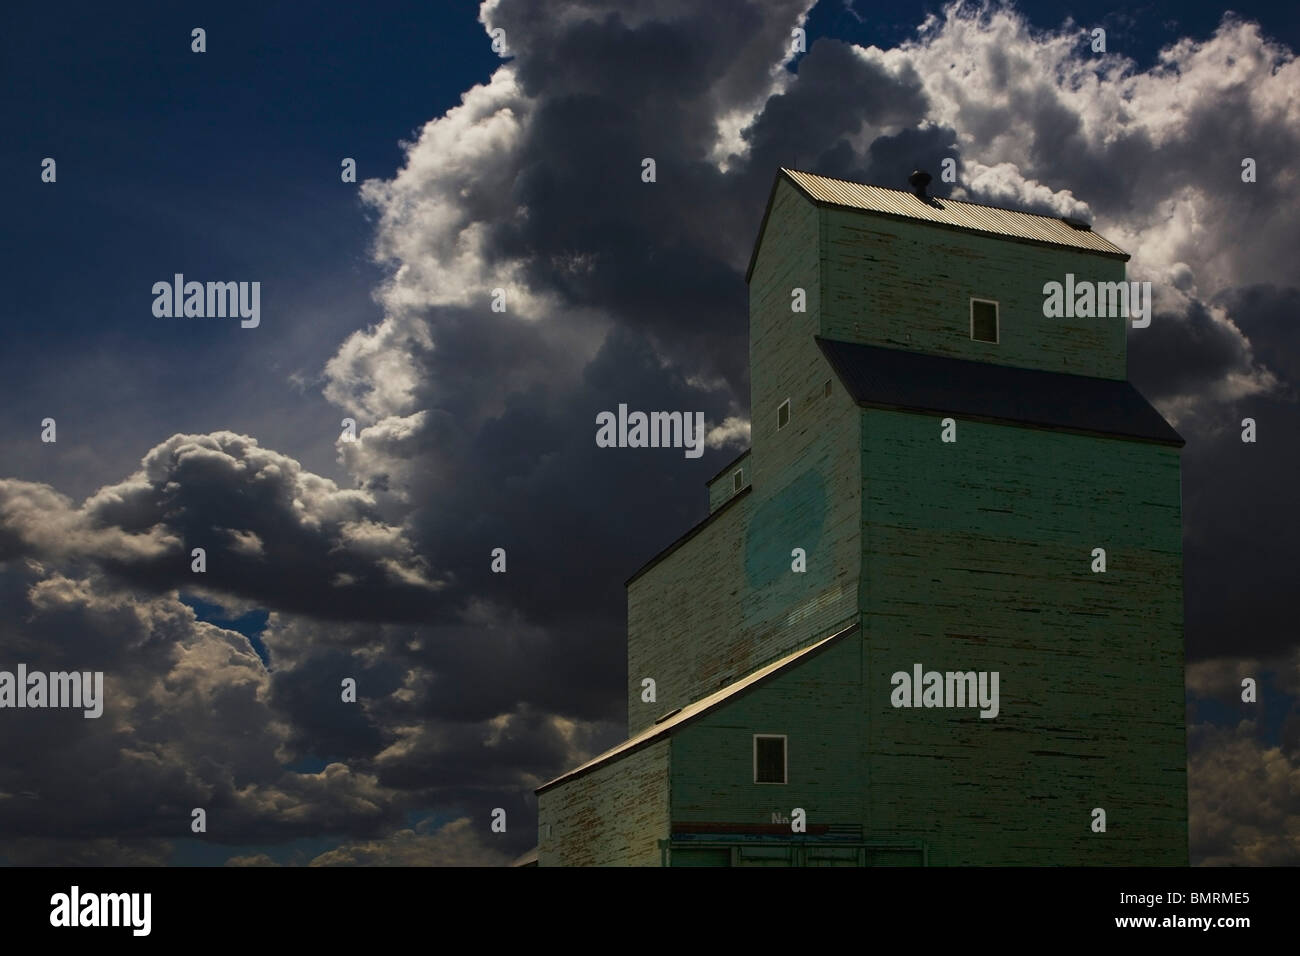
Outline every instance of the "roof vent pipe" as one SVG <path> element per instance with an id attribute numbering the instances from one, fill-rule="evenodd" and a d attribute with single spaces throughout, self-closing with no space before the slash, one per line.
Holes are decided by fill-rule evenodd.
<path id="1" fill-rule="evenodd" d="M 917 169 L 909 176 L 908 181 L 917 197 L 925 201 L 929 200 L 927 193 L 927 188 L 932 180 L 931 175 L 924 171 Z"/>

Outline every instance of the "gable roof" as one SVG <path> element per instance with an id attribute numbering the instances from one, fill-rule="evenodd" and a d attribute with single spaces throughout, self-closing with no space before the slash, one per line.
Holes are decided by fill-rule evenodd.
<path id="1" fill-rule="evenodd" d="M 640 733 L 572 770 L 538 787 L 535 792 L 539 794 L 564 782 L 570 781 L 668 736 L 681 727 L 744 694 L 766 681 L 799 665 L 860 628 L 856 621 L 841 630 L 813 644 L 796 651 L 765 666 L 712 694 L 677 710 Z"/>
<path id="2" fill-rule="evenodd" d="M 896 349 L 830 340 L 817 336 L 816 341 L 848 392 L 859 405 L 922 412 L 948 412 L 965 418 L 1183 446 L 1185 441 L 1128 381 L 1005 366 Z"/>
<path id="3" fill-rule="evenodd" d="M 773 185 L 746 273 L 746 282 L 750 280 L 778 185 L 784 178 L 816 205 L 850 209 L 894 219 L 914 220 L 946 228 L 979 233 L 1017 241 L 1069 248 L 1127 261 L 1131 256 L 1084 224 L 1072 225 L 1066 219 L 964 201 L 935 197 L 924 201 L 910 191 L 853 182 L 780 167 Z"/>

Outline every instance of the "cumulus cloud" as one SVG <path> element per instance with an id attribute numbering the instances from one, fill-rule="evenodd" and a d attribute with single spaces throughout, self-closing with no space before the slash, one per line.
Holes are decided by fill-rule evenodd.
<path id="1" fill-rule="evenodd" d="M 862 59 L 896 70 L 911 68 L 925 94 L 929 120 L 957 130 L 963 176 L 955 195 L 1092 220 L 1096 229 L 1132 253 L 1131 277 L 1155 282 L 1159 315 L 1151 328 L 1130 335 L 1145 367 L 1175 371 L 1179 362 L 1147 355 L 1160 350 L 1200 348 L 1219 365 L 1208 379 L 1185 373 L 1174 392 L 1158 396 L 1169 417 L 1198 428 L 1190 413 L 1276 389 L 1278 380 L 1229 312 L 1215 301 L 1237 287 L 1270 281 L 1287 270 L 1286 252 L 1300 241 L 1296 217 L 1276 214 L 1279 206 L 1294 202 L 1300 123 L 1300 67 L 1291 51 L 1263 36 L 1258 25 L 1228 15 L 1208 39 L 1183 38 L 1161 52 L 1157 64 L 1144 70 L 1119 53 L 1091 54 L 1085 30 L 1067 25 L 1056 32 L 1036 29 L 1010 7 L 952 4 L 923 24 L 916 38 L 892 50 L 857 49 Z M 1268 183 L 1242 183 L 1241 159 L 1267 155 Z"/>
<path id="2" fill-rule="evenodd" d="M 98 566 L 129 582 L 156 591 L 180 587 L 256 600 L 263 605 L 324 616 L 355 613 L 369 599 L 388 616 L 428 617 L 434 610 L 433 597 L 444 585 L 400 527 L 383 522 L 373 496 L 363 489 L 340 489 L 333 481 L 305 471 L 294 458 L 260 447 L 255 439 L 224 431 L 206 435 L 176 435 L 147 452 L 136 474 L 99 490 L 79 506 L 45 486 L 13 480 L 0 480 L 0 555 Z M 192 570 L 192 549 L 204 548 L 206 569 L 201 575 Z"/>
<path id="3" fill-rule="evenodd" d="M 993 166 L 987 166 L 972 160 L 967 166 L 964 186 L 954 190 L 954 196 L 961 198 L 957 193 L 978 196 L 983 202 L 1050 215 L 1075 217 L 1087 221 L 1093 217 L 1089 205 L 1075 198 L 1070 189 L 1054 190 L 1044 184 L 1025 177 L 1014 163 L 1003 162 Z"/>
<path id="4" fill-rule="evenodd" d="M 710 448 L 743 447 L 748 446 L 750 439 L 750 421 L 735 416 L 731 416 L 709 430 L 706 436 L 706 445 Z"/>
<path id="5" fill-rule="evenodd" d="M 63 559 L 92 554 L 110 561 L 145 561 L 159 558 L 180 548 L 180 539 L 163 528 L 154 527 L 137 531 L 116 527 L 100 527 L 91 514 L 75 509 L 71 500 L 45 485 L 10 479 L 0 480 L 0 559 L 24 556 L 41 559 Z M 118 493 L 125 494 L 138 489 L 119 486 Z"/>
<path id="6" fill-rule="evenodd" d="M 113 841 L 94 852 L 105 858 L 118 852 L 127 863 L 165 852 L 160 842 L 188 837 L 193 807 L 205 808 L 210 832 L 231 841 L 306 835 L 329 829 L 362 834 L 398 820 L 401 801 L 378 787 L 374 776 L 335 763 L 311 774 L 285 769 L 290 728 L 272 704 L 270 677 L 245 636 L 201 621 L 172 594 L 149 598 L 118 588 L 100 574 L 78 579 L 9 566 L 0 576 L 10 614 L 0 625 L 0 643 L 10 664 L 24 661 L 31 669 L 103 671 L 103 716 L 87 720 L 79 710 L 29 710 L 12 716 L 0 746 L 0 790 L 5 796 L 0 822 L 0 848 L 14 860 L 36 858 L 36 839 Z"/>

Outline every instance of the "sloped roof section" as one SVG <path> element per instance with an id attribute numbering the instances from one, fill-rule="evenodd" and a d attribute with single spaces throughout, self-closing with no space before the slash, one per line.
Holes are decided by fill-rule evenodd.
<path id="1" fill-rule="evenodd" d="M 537 788 L 537 793 L 574 779 L 671 734 L 675 730 L 751 690 L 763 682 L 794 667 L 859 629 L 859 623 L 854 623 L 811 645 L 794 652 L 765 666 L 712 694 L 676 711 L 672 715 L 593 759 Z"/>
<path id="2" fill-rule="evenodd" d="M 1127 261 L 1130 255 L 1082 223 L 1072 225 L 1066 219 L 975 203 L 935 197 L 924 200 L 910 191 L 852 182 L 781 167 L 776 182 L 785 177 L 817 205 L 840 207 L 893 218 L 921 221 L 945 227 L 1027 242 L 1077 249 Z M 771 207 L 771 196 L 758 233 L 760 242 Z M 757 241 L 746 276 L 747 281 L 752 273 L 758 250 Z"/>
<path id="3" fill-rule="evenodd" d="M 816 337 L 819 346 L 849 393 L 859 405 L 922 412 L 942 412 L 969 419 L 1009 423 L 1180 446 L 1186 442 L 1149 402 L 1127 381 L 1011 367 L 889 348 L 837 341 Z"/>

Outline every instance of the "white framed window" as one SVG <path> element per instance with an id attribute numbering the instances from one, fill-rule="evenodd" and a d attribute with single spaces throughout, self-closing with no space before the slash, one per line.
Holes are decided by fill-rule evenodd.
<path id="1" fill-rule="evenodd" d="M 999 340 L 999 306 L 997 301 L 971 297 L 970 302 L 970 336 L 972 340 L 997 344 Z"/>
<path id="2" fill-rule="evenodd" d="M 740 491 L 743 483 L 743 469 L 737 469 L 733 475 L 733 491 Z"/>
<path id="3" fill-rule="evenodd" d="M 754 783 L 759 784 L 770 784 L 783 785 L 788 782 L 787 763 L 787 735 L 755 734 L 753 738 Z"/>
<path id="4" fill-rule="evenodd" d="M 777 420 L 777 427 L 778 431 L 785 427 L 790 422 L 791 406 L 790 399 L 788 398 L 778 407 Z"/>

